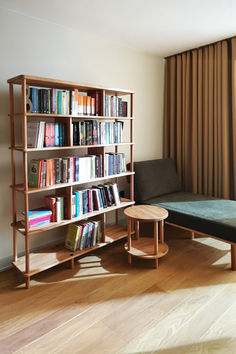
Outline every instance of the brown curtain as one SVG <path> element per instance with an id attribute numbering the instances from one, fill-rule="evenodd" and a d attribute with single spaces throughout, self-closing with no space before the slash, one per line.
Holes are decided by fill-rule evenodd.
<path id="1" fill-rule="evenodd" d="M 165 74 L 164 119 L 164 156 L 175 160 L 178 173 L 183 186 L 186 191 L 231 199 L 236 199 L 236 37 L 170 57 L 166 59 Z"/>

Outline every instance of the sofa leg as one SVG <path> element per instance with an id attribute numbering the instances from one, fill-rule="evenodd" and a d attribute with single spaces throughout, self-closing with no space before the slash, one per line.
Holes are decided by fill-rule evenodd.
<path id="1" fill-rule="evenodd" d="M 191 231 L 191 240 L 194 240 L 194 231 Z"/>
<path id="2" fill-rule="evenodd" d="M 236 270 L 236 244 L 231 244 L 231 268 L 232 270 Z"/>

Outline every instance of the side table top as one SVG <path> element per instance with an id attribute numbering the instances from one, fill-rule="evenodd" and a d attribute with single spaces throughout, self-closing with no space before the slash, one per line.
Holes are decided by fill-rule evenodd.
<path id="1" fill-rule="evenodd" d="M 125 209 L 124 212 L 125 215 L 130 218 L 142 221 L 158 221 L 166 219 L 168 216 L 168 211 L 165 209 L 160 207 L 148 205 L 135 205 L 137 206 L 132 206 Z"/>

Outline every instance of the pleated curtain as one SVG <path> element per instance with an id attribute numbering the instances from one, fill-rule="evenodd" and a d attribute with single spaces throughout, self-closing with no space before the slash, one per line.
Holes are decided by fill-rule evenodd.
<path id="1" fill-rule="evenodd" d="M 166 58 L 165 71 L 164 118 L 164 156 L 175 160 L 178 174 L 182 183 L 184 190 L 202 194 L 230 199 L 236 199 L 236 38 L 226 40 Z"/>

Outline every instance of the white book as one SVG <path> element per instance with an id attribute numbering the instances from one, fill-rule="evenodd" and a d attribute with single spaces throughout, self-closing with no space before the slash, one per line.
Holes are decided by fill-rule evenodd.
<path id="1" fill-rule="evenodd" d="M 57 222 L 61 221 L 61 200 L 58 198 L 57 197 L 56 204 L 56 220 Z"/>
<path id="2" fill-rule="evenodd" d="M 27 144 L 28 148 L 35 148 L 37 147 L 37 143 L 39 131 L 39 127 L 40 123 L 38 122 L 28 122 L 27 125 Z"/>
<path id="3" fill-rule="evenodd" d="M 44 143 L 45 127 L 45 123 L 44 121 L 40 121 L 39 132 L 37 142 L 37 148 L 43 148 Z"/>
<path id="4" fill-rule="evenodd" d="M 91 161 L 90 157 L 80 157 L 79 160 L 79 181 L 86 181 L 91 179 Z"/>
<path id="5" fill-rule="evenodd" d="M 115 205 L 119 205 L 121 203 L 119 195 L 118 187 L 116 183 L 111 183 L 113 184 L 110 184 L 112 188 L 114 200 L 115 201 Z"/>

